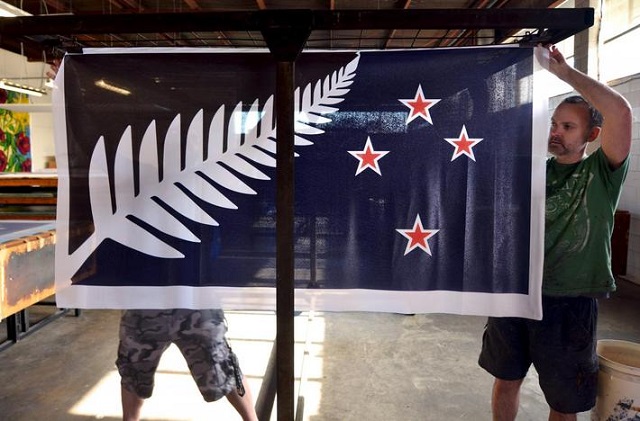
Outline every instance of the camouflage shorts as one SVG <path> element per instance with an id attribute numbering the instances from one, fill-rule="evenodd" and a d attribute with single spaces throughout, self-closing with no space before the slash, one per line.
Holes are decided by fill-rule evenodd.
<path id="1" fill-rule="evenodd" d="M 172 343 L 176 344 L 185 358 L 191 373 L 205 401 L 210 402 L 224 397 L 236 387 L 241 388 L 242 375 L 236 357 L 228 345 L 225 336 L 227 330 L 223 310 L 202 310 L 170 309 L 168 310 L 128 310 L 123 313 L 120 324 L 120 340 L 116 364 L 121 377 L 122 386 L 142 398 L 150 398 L 154 385 L 154 377 L 161 355 Z"/>

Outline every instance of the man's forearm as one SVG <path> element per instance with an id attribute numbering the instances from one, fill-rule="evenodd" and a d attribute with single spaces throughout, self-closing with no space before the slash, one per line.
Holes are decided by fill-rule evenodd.
<path id="1" fill-rule="evenodd" d="M 632 131 L 632 110 L 627 100 L 612 88 L 565 64 L 556 65 L 562 68 L 553 73 L 567 83 L 601 113 L 604 119 L 601 135 L 601 147 L 612 168 L 618 168 L 627 157 L 630 151 Z"/>

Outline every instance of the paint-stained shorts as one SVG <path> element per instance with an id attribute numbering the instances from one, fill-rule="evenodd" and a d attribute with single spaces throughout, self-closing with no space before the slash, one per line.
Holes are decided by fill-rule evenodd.
<path id="1" fill-rule="evenodd" d="M 595 404 L 597 388 L 598 361 L 596 351 L 596 329 L 598 308 L 596 299 L 585 297 L 556 297 L 542 296 L 543 319 L 539 321 L 519 318 L 489 318 L 484 332 L 482 349 L 479 359 L 479 365 L 497 378 L 505 380 L 518 380 L 525 377 L 532 362 L 538 374 L 540 386 L 550 407 L 562 413 L 576 413 L 590 410 Z"/>
<path id="2" fill-rule="evenodd" d="M 225 336 L 227 330 L 223 310 L 213 310 L 167 309 L 169 310 L 128 310 L 123 313 L 120 324 L 120 340 L 116 364 L 120 373 L 122 386 L 142 398 L 150 398 L 154 385 L 154 377 L 161 355 L 172 343 L 176 344 L 185 358 L 191 373 L 205 401 L 209 402 L 222 398 L 239 385 L 241 390 L 242 375 L 235 355 L 228 345 Z"/>

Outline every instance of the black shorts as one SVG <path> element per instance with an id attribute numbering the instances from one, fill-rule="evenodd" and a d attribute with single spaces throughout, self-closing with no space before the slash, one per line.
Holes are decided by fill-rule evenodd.
<path id="1" fill-rule="evenodd" d="M 550 407 L 558 412 L 567 413 L 576 413 L 590 410 L 595 404 L 597 389 L 598 361 L 596 351 L 597 340 L 596 333 L 598 307 L 596 298 L 580 297 L 556 297 L 542 296 L 543 317 L 541 321 L 519 318 L 489 318 L 483 336 L 483 343 L 478 364 L 495 377 L 504 380 L 519 380 L 525 377 L 532 363 L 538 373 L 540 386 Z"/>

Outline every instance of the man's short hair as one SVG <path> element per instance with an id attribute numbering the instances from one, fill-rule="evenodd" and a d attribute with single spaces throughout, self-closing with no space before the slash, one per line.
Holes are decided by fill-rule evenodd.
<path id="1" fill-rule="evenodd" d="M 561 103 L 576 104 L 580 104 L 584 105 L 588 109 L 590 117 L 589 124 L 589 129 L 596 127 L 601 127 L 603 122 L 603 118 L 602 114 L 587 101 L 582 97 L 578 95 L 574 95 L 565 98 Z"/>

